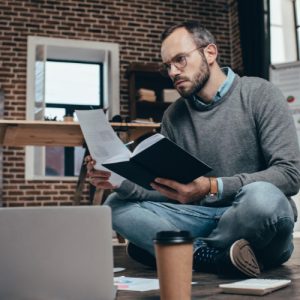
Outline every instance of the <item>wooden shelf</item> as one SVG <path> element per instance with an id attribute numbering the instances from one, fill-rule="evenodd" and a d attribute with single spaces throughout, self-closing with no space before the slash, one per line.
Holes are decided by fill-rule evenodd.
<path id="1" fill-rule="evenodd" d="M 163 102 L 163 89 L 170 89 L 174 88 L 172 82 L 169 78 L 165 77 L 160 73 L 159 68 L 159 64 L 153 64 L 155 63 L 148 64 L 136 63 L 132 63 L 128 68 L 126 74 L 128 78 L 129 101 L 130 111 L 130 116 L 132 120 L 138 118 L 152 118 L 154 121 L 159 122 L 161 121 L 164 110 L 168 107 L 170 103 Z M 156 102 L 139 101 L 137 96 L 137 92 L 140 88 L 149 89 L 154 91 L 156 96 Z"/>
<path id="2" fill-rule="evenodd" d="M 161 119 L 162 116 L 167 107 L 171 104 L 170 103 L 162 102 L 155 102 L 141 101 L 137 101 L 136 104 L 136 114 L 137 114 L 139 118 L 143 118 L 147 119 L 151 118 L 156 121 L 160 119 Z"/>

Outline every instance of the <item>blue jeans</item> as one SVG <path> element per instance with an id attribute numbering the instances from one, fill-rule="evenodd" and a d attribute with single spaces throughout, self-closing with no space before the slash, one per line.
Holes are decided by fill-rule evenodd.
<path id="1" fill-rule="evenodd" d="M 293 251 L 293 244 L 292 235 L 294 224 L 294 218 L 292 209 L 286 196 L 275 186 L 266 182 L 255 182 L 242 187 L 236 195 L 231 206 L 227 207 L 208 207 L 197 205 L 175 203 L 163 197 L 150 198 L 143 202 L 138 199 L 121 199 L 116 192 L 111 194 L 105 203 L 111 207 L 112 211 L 113 229 L 134 244 L 154 254 L 153 239 L 158 231 L 177 230 L 189 230 L 193 237 L 206 241 L 209 246 L 224 249 L 228 247 L 236 240 L 243 238 L 249 241 L 258 259 L 266 267 L 273 267 L 281 264 L 289 259 Z"/>

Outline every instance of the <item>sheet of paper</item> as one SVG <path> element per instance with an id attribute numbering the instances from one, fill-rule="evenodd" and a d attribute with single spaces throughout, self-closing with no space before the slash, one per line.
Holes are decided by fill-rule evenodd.
<path id="1" fill-rule="evenodd" d="M 114 267 L 113 270 L 114 273 L 119 272 L 121 272 L 125 270 L 125 268 L 121 267 Z"/>
<path id="2" fill-rule="evenodd" d="M 95 169 L 101 170 L 108 170 L 101 165 L 106 160 L 121 153 L 128 155 L 130 155 L 130 152 L 119 138 L 109 123 L 102 109 L 98 109 L 96 110 L 76 110 L 76 114 L 82 131 L 86 142 L 88 146 L 91 155 L 96 161 Z M 111 184 L 120 185 L 125 178 L 112 172 L 112 175 L 110 179 Z"/>
<path id="3" fill-rule="evenodd" d="M 121 277 L 114 277 L 114 285 L 118 287 L 117 288 L 118 290 L 139 291 L 144 292 L 142 291 L 158 290 L 159 288 L 159 283 L 158 279 L 135 278 L 133 277 L 119 276 Z"/>

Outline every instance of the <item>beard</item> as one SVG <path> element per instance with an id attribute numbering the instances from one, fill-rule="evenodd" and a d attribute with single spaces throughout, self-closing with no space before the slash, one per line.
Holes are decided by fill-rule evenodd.
<path id="1" fill-rule="evenodd" d="M 210 76 L 210 72 L 208 64 L 206 59 L 203 57 L 200 68 L 199 72 L 198 72 L 194 75 L 192 79 L 185 77 L 180 77 L 180 76 L 174 79 L 174 83 L 179 80 L 187 80 L 191 82 L 192 82 L 192 86 L 188 89 L 187 90 L 178 88 L 176 88 L 178 92 L 182 97 L 187 98 L 198 93 L 205 85 L 207 82 Z"/>

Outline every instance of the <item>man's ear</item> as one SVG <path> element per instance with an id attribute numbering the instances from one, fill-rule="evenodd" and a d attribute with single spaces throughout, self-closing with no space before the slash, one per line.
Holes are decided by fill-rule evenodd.
<path id="1" fill-rule="evenodd" d="M 204 54 L 207 60 L 208 64 L 211 64 L 217 60 L 218 52 L 217 46 L 214 44 L 209 44 L 204 50 Z"/>

